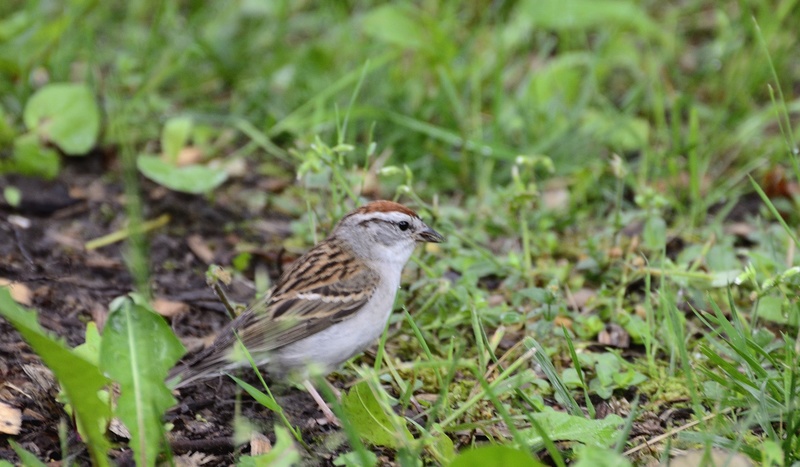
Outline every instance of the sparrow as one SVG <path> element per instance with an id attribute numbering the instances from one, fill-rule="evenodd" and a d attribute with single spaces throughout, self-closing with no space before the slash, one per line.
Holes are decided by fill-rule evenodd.
<path id="1" fill-rule="evenodd" d="M 425 224 L 414 211 L 398 203 L 383 200 L 371 202 L 345 215 L 337 224 L 330 235 L 294 262 L 282 275 L 269 294 L 252 305 L 223 329 L 212 344 L 184 365 L 174 368 L 166 383 L 176 390 L 195 381 L 220 375 L 250 364 L 238 344 L 237 335 L 259 367 L 263 367 L 270 376 L 279 378 L 293 372 L 307 370 L 311 364 L 325 376 L 375 342 L 382 333 L 392 312 L 403 269 L 418 243 L 444 241 L 443 236 Z M 307 378 L 303 383 L 328 420 L 335 422 L 335 416 Z"/>

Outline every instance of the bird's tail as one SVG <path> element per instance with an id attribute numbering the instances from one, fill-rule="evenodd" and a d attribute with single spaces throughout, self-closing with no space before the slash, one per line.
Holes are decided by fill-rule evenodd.
<path id="1" fill-rule="evenodd" d="M 188 362 L 174 367 L 169 373 L 166 382 L 167 386 L 173 389 L 177 389 L 185 386 L 195 381 L 214 377 L 222 374 L 236 366 L 224 354 L 214 355 L 214 345 L 205 349 L 199 353 Z"/>
<path id="2" fill-rule="evenodd" d="M 246 329 L 254 320 L 258 320 L 261 315 L 250 309 L 229 323 L 221 330 L 213 343 L 193 357 L 187 363 L 177 366 L 170 371 L 166 381 L 167 385 L 173 389 L 178 389 L 198 380 L 210 378 L 221 375 L 234 369 L 244 366 L 249 366 L 249 360 L 244 357 L 244 353 L 241 349 L 235 330 Z M 268 356 L 259 354 L 260 358 L 255 360 L 259 366 L 269 362 Z M 247 342 L 247 338 L 245 336 L 243 344 L 250 348 L 251 344 Z M 253 343 L 253 349 L 258 348 Z"/>
<path id="3" fill-rule="evenodd" d="M 210 378 L 223 374 L 241 365 L 241 362 L 234 361 L 231 357 L 232 342 L 235 338 L 231 329 L 233 323 L 229 323 L 220 333 L 212 344 L 198 353 L 187 362 L 175 367 L 170 371 L 166 380 L 167 386 L 173 389 L 178 389 L 198 380 Z"/>

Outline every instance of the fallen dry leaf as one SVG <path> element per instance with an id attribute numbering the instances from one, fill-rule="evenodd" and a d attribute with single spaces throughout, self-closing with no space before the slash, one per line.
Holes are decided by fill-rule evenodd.
<path id="1" fill-rule="evenodd" d="M 131 440 L 131 433 L 123 423 L 117 418 L 112 418 L 112 419 L 108 426 L 108 431 L 109 431 L 119 437 L 127 440 Z"/>
<path id="2" fill-rule="evenodd" d="M 153 309 L 162 316 L 169 318 L 182 314 L 188 311 L 189 308 L 187 303 L 177 301 L 173 301 L 161 298 L 156 298 L 153 303 Z"/>
<path id="3" fill-rule="evenodd" d="M 572 329 L 572 323 L 573 323 L 572 319 L 566 316 L 556 316 L 553 321 L 554 327 L 555 325 L 558 329 L 559 328 L 563 325 L 564 326 L 568 329 Z"/>
<path id="4" fill-rule="evenodd" d="M 506 303 L 506 299 L 505 295 L 499 294 L 491 294 L 487 299 L 487 304 L 491 307 L 495 307 L 500 306 L 505 303 Z"/>
<path id="5" fill-rule="evenodd" d="M 108 257 L 96 251 L 87 252 L 85 263 L 87 267 L 102 269 L 124 269 L 124 264 L 120 259 Z"/>
<path id="6" fill-rule="evenodd" d="M 224 165 L 224 171 L 231 177 L 241 178 L 248 174 L 250 169 L 245 159 L 246 158 L 238 157 L 228 160 Z"/>
<path id="7" fill-rule="evenodd" d="M 630 336 L 626 330 L 617 324 L 613 323 L 609 323 L 598 335 L 598 342 L 602 345 L 619 348 L 630 348 Z"/>
<path id="8" fill-rule="evenodd" d="M 46 233 L 47 238 L 65 247 L 80 251 L 84 250 L 84 244 L 83 240 L 74 237 L 60 232 L 57 232 L 49 228 Z"/>
<path id="9" fill-rule="evenodd" d="M 203 238 L 197 234 L 192 234 L 187 239 L 187 244 L 192 252 L 202 261 L 206 264 L 210 264 L 214 262 L 214 254 L 213 252 Z"/>
<path id="10" fill-rule="evenodd" d="M 12 435 L 16 435 L 20 433 L 22 420 L 22 412 L 18 409 L 0 401 L 0 433 Z"/>
<path id="11" fill-rule="evenodd" d="M 254 456 L 269 453 L 272 449 L 272 445 L 269 439 L 264 435 L 256 431 L 252 431 L 250 439 L 250 453 Z"/>
<path id="12" fill-rule="evenodd" d="M 597 291 L 593 289 L 587 288 L 582 288 L 568 296 L 568 304 L 573 307 L 577 310 L 582 310 L 587 304 L 587 303 L 597 295 Z"/>
<path id="13" fill-rule="evenodd" d="M 203 154 L 201 150 L 197 147 L 193 146 L 186 146 L 179 151 L 176 162 L 176 166 L 184 166 L 194 164 L 201 162 L 203 158 Z"/>
<path id="14" fill-rule="evenodd" d="M 614 259 L 621 258 L 623 254 L 623 252 L 622 248 L 618 246 L 615 246 L 610 248 L 607 252 L 607 257 L 611 259 Z"/>
<path id="15" fill-rule="evenodd" d="M 4 278 L 0 278 L 0 287 L 8 287 L 11 296 L 14 301 L 25 306 L 32 306 L 32 292 L 24 283 L 14 282 Z"/>
<path id="16" fill-rule="evenodd" d="M 570 194 L 566 187 L 560 186 L 546 188 L 542 193 L 542 197 L 541 197 L 544 208 L 551 211 L 565 211 L 569 208 Z"/>
<path id="17" fill-rule="evenodd" d="M 193 467 L 211 464 L 216 464 L 217 460 L 218 460 L 216 456 L 211 455 L 198 452 L 186 454 L 172 458 L 176 467 Z"/>

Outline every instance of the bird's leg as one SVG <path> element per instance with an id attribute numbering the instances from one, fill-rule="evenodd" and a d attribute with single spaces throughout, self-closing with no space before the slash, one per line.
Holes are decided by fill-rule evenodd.
<path id="1" fill-rule="evenodd" d="M 323 399 L 317 391 L 309 380 L 306 380 L 302 383 L 308 392 L 317 404 L 323 413 L 327 421 L 332 424 L 336 426 L 341 426 L 340 422 L 328 405 Z"/>

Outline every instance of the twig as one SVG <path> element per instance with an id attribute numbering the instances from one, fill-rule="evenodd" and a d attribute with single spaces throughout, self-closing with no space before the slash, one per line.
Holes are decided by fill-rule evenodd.
<path id="1" fill-rule="evenodd" d="M 129 237 L 132 232 L 144 233 L 161 227 L 167 224 L 170 220 L 169 214 L 164 214 L 153 220 L 143 222 L 139 225 L 134 227 L 129 226 L 85 243 L 85 248 L 87 251 L 99 248 L 115 243 L 119 242 Z"/>
<path id="2" fill-rule="evenodd" d="M 236 313 L 225 292 L 219 284 L 218 282 L 214 282 L 211 286 L 214 292 L 220 300 L 228 313 L 231 319 L 236 319 Z"/>
<path id="3" fill-rule="evenodd" d="M 704 422 L 720 415 L 723 415 L 732 411 L 732 408 L 727 408 L 721 412 L 709 414 L 701 419 L 693 421 L 679 427 L 673 429 L 668 432 L 653 438 L 623 453 L 623 456 L 627 457 L 647 447 L 649 447 L 679 433 L 695 426 L 701 422 Z"/>

